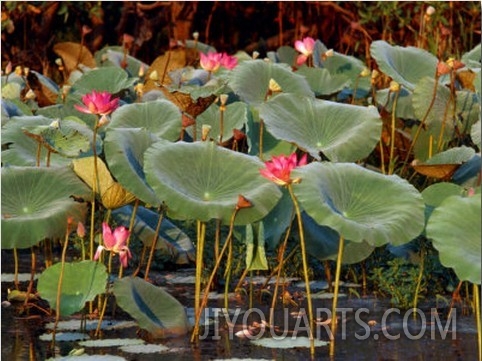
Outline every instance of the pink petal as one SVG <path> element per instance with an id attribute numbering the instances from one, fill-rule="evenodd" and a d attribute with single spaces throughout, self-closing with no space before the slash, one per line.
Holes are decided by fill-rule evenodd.
<path id="1" fill-rule="evenodd" d="M 298 166 L 303 166 L 307 164 L 307 154 L 304 154 L 299 161 L 297 165 Z"/>
<path id="2" fill-rule="evenodd" d="M 302 65 L 307 61 L 308 57 L 305 55 L 301 54 L 299 56 L 298 54 L 297 60 L 296 62 L 298 66 Z"/>
<path id="3" fill-rule="evenodd" d="M 104 248 L 103 246 L 99 245 L 97 249 L 93 259 L 96 260 L 98 260 Z"/>
<path id="4" fill-rule="evenodd" d="M 102 226 L 103 228 L 103 239 L 105 247 L 109 250 L 113 249 L 116 244 L 116 241 L 112 232 L 110 228 L 107 223 L 103 222 Z"/>
<path id="5" fill-rule="evenodd" d="M 126 245 L 128 237 L 129 237 L 129 233 L 128 229 L 122 226 L 119 226 L 114 230 L 113 235 L 115 240 L 115 244 L 117 248 L 120 248 Z"/>

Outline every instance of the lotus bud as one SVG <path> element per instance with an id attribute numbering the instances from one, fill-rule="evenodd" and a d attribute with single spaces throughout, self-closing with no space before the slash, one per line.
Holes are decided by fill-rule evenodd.
<path id="1" fill-rule="evenodd" d="M 378 70 L 374 69 L 371 74 L 371 83 L 372 85 L 375 84 L 375 83 L 377 79 L 380 75 L 380 72 Z"/>
<path id="2" fill-rule="evenodd" d="M 370 76 L 371 72 L 370 71 L 367 67 L 364 67 L 360 74 L 360 77 L 366 77 Z"/>
<path id="3" fill-rule="evenodd" d="M 259 57 L 260 53 L 257 51 L 253 51 L 252 56 L 253 59 L 257 59 Z"/>
<path id="4" fill-rule="evenodd" d="M 56 129 L 60 129 L 60 122 L 58 119 L 53 121 L 48 125 L 51 127 Z"/>
<path id="5" fill-rule="evenodd" d="M 465 64 L 456 59 L 451 57 L 446 62 L 449 67 L 455 70 L 457 70 L 464 67 L 465 65 Z"/>
<path id="6" fill-rule="evenodd" d="M 196 31 L 195 33 L 194 31 L 192 35 L 194 40 L 197 41 L 199 38 L 199 32 Z"/>
<path id="7" fill-rule="evenodd" d="M 30 71 L 30 68 L 28 67 L 24 67 L 23 72 L 25 76 L 28 76 Z"/>
<path id="8" fill-rule="evenodd" d="M 29 89 L 26 94 L 25 97 L 25 99 L 30 100 L 32 100 L 36 98 L 36 96 L 33 90 L 31 89 Z"/>
<path id="9" fill-rule="evenodd" d="M 22 68 L 19 64 L 18 66 L 16 66 L 15 70 L 15 74 L 19 75 L 17 76 L 22 76 L 23 73 Z"/>
<path id="10" fill-rule="evenodd" d="M 92 29 L 89 26 L 85 25 L 83 25 L 82 28 L 82 36 L 84 36 L 90 33 L 91 31 L 92 33 Z"/>
<path id="11" fill-rule="evenodd" d="M 82 222 L 78 222 L 77 229 L 77 234 L 80 238 L 84 238 L 86 233 L 85 227 L 83 223 Z"/>
<path id="12" fill-rule="evenodd" d="M 138 72 L 138 77 L 142 78 L 145 74 L 145 72 L 144 65 L 141 65 Z"/>
<path id="13" fill-rule="evenodd" d="M 137 94 L 137 95 L 141 97 L 144 93 L 144 84 L 140 83 L 138 83 L 134 88 Z"/>
<path id="14" fill-rule="evenodd" d="M 56 58 L 55 61 L 56 65 L 60 67 L 63 66 L 63 62 L 61 58 Z"/>
<path id="15" fill-rule="evenodd" d="M 149 79 L 150 79 L 154 81 L 158 81 L 159 80 L 159 76 L 157 70 L 152 71 L 149 75 Z"/>
<path id="16" fill-rule="evenodd" d="M 429 16 L 433 15 L 435 12 L 436 11 L 434 7 L 432 6 L 428 6 L 430 7 L 427 7 L 426 11 L 426 15 Z"/>
<path id="17" fill-rule="evenodd" d="M 440 61 L 439 61 L 437 65 L 437 76 L 441 76 L 450 73 L 451 69 L 451 68 L 447 63 Z"/>
<path id="18" fill-rule="evenodd" d="M 400 84 L 397 82 L 392 80 L 390 83 L 389 91 L 390 90 L 392 92 L 399 92 L 400 90 Z"/>
<path id="19" fill-rule="evenodd" d="M 6 66 L 5 70 L 5 74 L 8 75 L 12 72 L 12 63 L 9 61 Z"/>
<path id="20" fill-rule="evenodd" d="M 108 61 L 109 57 L 108 58 L 108 54 L 104 53 L 103 55 L 102 53 L 101 60 L 103 62 Z"/>
<path id="21" fill-rule="evenodd" d="M 202 141 L 206 141 L 208 137 L 209 132 L 210 132 L 212 127 L 211 126 L 207 124 L 203 124 L 202 127 L 202 135 L 201 137 Z"/>
<path id="22" fill-rule="evenodd" d="M 221 94 L 219 97 L 219 98 L 221 105 L 221 106 L 225 106 L 227 102 L 228 98 L 228 94 Z"/>
<path id="23" fill-rule="evenodd" d="M 62 95 L 63 97 L 67 96 L 70 91 L 71 87 L 70 85 L 63 85 L 62 90 Z"/>
<path id="24" fill-rule="evenodd" d="M 272 92 L 281 92 L 282 90 L 281 86 L 273 79 L 271 78 L 269 81 L 269 90 Z"/>

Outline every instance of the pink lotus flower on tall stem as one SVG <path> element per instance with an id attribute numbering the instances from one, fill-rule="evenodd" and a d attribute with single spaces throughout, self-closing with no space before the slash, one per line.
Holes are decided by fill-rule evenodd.
<path id="1" fill-rule="evenodd" d="M 230 70 L 232 70 L 237 64 L 237 58 L 233 56 L 229 56 L 229 55 L 225 53 L 221 53 L 209 52 L 206 54 L 200 51 L 200 64 L 203 69 L 211 73 L 216 72 L 222 66 Z"/>
<path id="2" fill-rule="evenodd" d="M 103 239 L 104 245 L 99 245 L 95 254 L 94 260 L 98 260 L 103 250 L 110 251 L 119 255 L 120 260 L 123 267 L 127 267 L 129 258 L 132 258 L 131 252 L 127 246 L 127 240 L 130 234 L 127 228 L 120 226 L 116 228 L 113 232 L 107 223 L 103 222 L 102 226 L 103 228 Z"/>
<path id="3" fill-rule="evenodd" d="M 299 66 L 305 63 L 308 59 L 313 53 L 315 45 L 315 41 L 313 38 L 309 37 L 305 37 L 302 41 L 298 40 L 295 43 L 295 48 L 298 52 L 302 53 L 297 57 L 297 65 Z"/>
<path id="4" fill-rule="evenodd" d="M 89 114 L 101 115 L 102 116 L 108 115 L 118 108 L 119 104 L 119 99 L 117 98 L 112 99 L 112 94 L 106 91 L 102 92 L 98 92 L 94 90 L 92 92 L 85 95 L 82 98 L 83 105 L 73 105 L 78 111 Z"/>
<path id="5" fill-rule="evenodd" d="M 307 163 L 307 156 L 305 153 L 298 162 L 296 153 L 293 153 L 289 156 L 273 156 L 271 160 L 266 162 L 265 163 L 266 168 L 261 169 L 260 172 L 262 176 L 281 186 L 285 186 L 297 180 L 291 178 L 291 172 L 294 168 L 308 164 Z"/>

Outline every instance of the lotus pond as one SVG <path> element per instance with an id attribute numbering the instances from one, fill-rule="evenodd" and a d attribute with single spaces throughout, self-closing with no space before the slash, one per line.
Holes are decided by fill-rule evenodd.
<path id="1" fill-rule="evenodd" d="M 2 196 L 2 358 L 22 360 L 65 359 L 284 359 L 381 360 L 482 359 L 482 327 L 480 314 L 481 254 L 481 34 L 471 28 L 471 48 L 461 49 L 439 36 L 434 21 L 442 21 L 434 6 L 416 8 L 420 17 L 413 45 L 396 44 L 384 35 L 377 40 L 366 34 L 364 59 L 325 45 L 321 36 L 299 27 L 288 43 L 283 41 L 281 19 L 279 44 L 261 53 L 244 49 L 230 52 L 218 50 L 196 31 L 184 38 L 175 32 L 166 50 L 147 63 L 135 55 L 140 39 L 125 32 L 118 44 L 91 51 L 86 42 L 95 32 L 85 24 L 78 33 L 80 42 L 58 41 L 51 45 L 54 72 L 40 72 L 21 63 L 2 62 Z M 37 8 L 22 8 L 8 1 L 4 36 L 9 35 L 8 18 Z M 169 3 L 173 15 L 177 2 Z"/>

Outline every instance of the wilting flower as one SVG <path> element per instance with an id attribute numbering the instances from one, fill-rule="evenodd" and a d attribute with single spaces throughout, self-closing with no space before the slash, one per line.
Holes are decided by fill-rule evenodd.
<path id="1" fill-rule="evenodd" d="M 120 260 L 123 267 L 127 267 L 128 261 L 132 256 L 130 251 L 127 245 L 127 240 L 129 236 L 129 231 L 125 227 L 121 226 L 117 227 L 113 232 L 110 228 L 107 223 L 103 222 L 103 241 L 104 245 L 99 245 L 96 252 L 94 256 L 94 260 L 98 260 L 103 250 L 110 251 L 120 255 L 119 256 Z"/>
<path id="2" fill-rule="evenodd" d="M 301 65 L 305 63 L 307 60 L 313 53 L 315 45 L 315 41 L 313 38 L 309 37 L 305 37 L 302 41 L 298 40 L 295 43 L 295 48 L 298 52 L 302 53 L 297 57 L 297 65 Z"/>
<path id="3" fill-rule="evenodd" d="M 306 154 L 301 157 L 298 162 L 297 159 L 296 153 L 292 153 L 289 157 L 283 155 L 279 156 L 273 156 L 271 161 L 265 162 L 266 167 L 260 170 L 261 175 L 277 184 L 281 186 L 287 185 L 291 183 L 296 180 L 291 179 L 291 172 L 294 168 L 308 164 L 307 163 L 307 156 Z"/>
<path id="4" fill-rule="evenodd" d="M 98 92 L 94 90 L 91 93 L 87 94 L 82 97 L 82 101 L 84 105 L 74 105 L 77 110 L 84 113 L 90 114 L 103 115 L 107 115 L 113 112 L 119 105 L 119 99 L 117 98 L 111 99 L 112 95 L 108 92 Z"/>
<path id="5" fill-rule="evenodd" d="M 233 56 L 230 56 L 225 53 L 221 53 L 209 52 L 206 54 L 200 52 L 200 64 L 203 69 L 209 72 L 214 73 L 222 66 L 230 70 L 234 68 L 237 64 L 237 58 Z"/>

